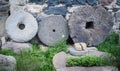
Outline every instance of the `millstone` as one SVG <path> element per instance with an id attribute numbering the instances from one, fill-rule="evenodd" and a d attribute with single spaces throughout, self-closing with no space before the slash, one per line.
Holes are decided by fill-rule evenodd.
<path id="1" fill-rule="evenodd" d="M 102 42 L 106 39 L 107 35 L 109 35 L 109 31 L 112 29 L 113 23 L 113 19 L 111 15 L 101 6 L 92 7 L 87 5 L 88 6 L 79 7 L 75 10 L 74 11 L 72 14 L 72 16 L 71 16 L 69 21 L 70 35 L 74 42 L 75 43 L 80 42 L 84 42 L 88 44 L 86 45 L 92 46 L 97 45 Z"/>
<path id="2" fill-rule="evenodd" d="M 46 45 L 51 46 L 55 46 L 53 45 L 60 41 L 64 40 L 68 38 L 68 29 L 67 22 L 62 16 L 58 15 L 59 16 L 51 16 L 43 19 L 40 23 L 38 33 L 39 39 Z"/>
<path id="3" fill-rule="evenodd" d="M 36 20 L 30 13 L 23 11 L 17 11 L 13 13 L 8 17 L 8 18 L 6 22 L 6 31 L 10 38 L 15 41 L 18 42 L 26 42 L 32 39 L 36 34 L 38 30 L 38 25 Z"/>

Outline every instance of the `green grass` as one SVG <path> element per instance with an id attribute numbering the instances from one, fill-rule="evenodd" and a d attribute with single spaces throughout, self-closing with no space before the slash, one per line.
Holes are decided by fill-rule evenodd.
<path id="1" fill-rule="evenodd" d="M 19 55 L 15 54 L 9 50 L 4 50 L 0 51 L 0 54 L 9 55 L 11 55 L 15 57 L 17 61 L 17 71 L 55 71 L 54 67 L 52 63 L 52 59 L 55 54 L 61 51 L 63 51 L 67 52 L 66 46 L 67 48 L 66 42 L 62 42 L 53 47 L 49 47 L 47 51 L 45 52 L 41 51 L 38 45 L 38 44 L 33 43 L 33 51 L 25 52 L 23 52 L 20 54 Z M 114 33 L 106 39 L 106 41 L 97 46 L 100 51 L 103 51 L 111 53 L 116 57 L 117 61 L 117 66 L 119 69 L 120 71 L 120 45 L 118 43 L 118 35 Z"/>
<path id="2" fill-rule="evenodd" d="M 95 56 L 83 56 L 74 58 L 73 57 L 67 58 L 67 64 L 69 65 L 66 65 L 71 67 L 72 66 L 81 66 L 86 67 L 99 66 L 109 66 L 109 64 L 103 59 L 99 57 Z"/>
<path id="3" fill-rule="evenodd" d="M 65 51 L 66 53 L 66 43 L 64 42 L 62 42 L 53 47 L 49 47 L 49 49 L 45 52 L 41 51 L 38 45 L 39 44 L 33 44 L 33 51 L 25 52 L 20 53 L 22 54 L 17 55 L 8 50 L 4 50 L 0 51 L 1 54 L 10 55 L 14 56 L 16 58 L 17 62 L 17 71 L 55 71 L 54 67 L 52 63 L 52 59 L 55 54 L 61 51 Z"/>
<path id="4" fill-rule="evenodd" d="M 98 44 L 98 49 L 101 51 L 108 52 L 115 56 L 116 58 L 117 66 L 119 69 L 120 71 L 120 45 L 118 43 L 119 38 L 118 34 L 112 33 L 114 34 L 112 34 L 107 38 L 105 42 L 104 42 L 99 45 Z"/>

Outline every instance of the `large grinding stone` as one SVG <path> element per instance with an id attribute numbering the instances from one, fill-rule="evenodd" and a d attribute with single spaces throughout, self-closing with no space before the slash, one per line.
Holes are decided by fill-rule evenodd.
<path id="1" fill-rule="evenodd" d="M 77 8 L 77 10 L 76 8 L 72 14 L 72 16 L 71 16 L 69 21 L 70 35 L 73 40 L 75 43 L 80 42 L 84 42 L 88 44 L 86 45 L 92 46 L 97 45 L 104 41 L 109 34 L 109 32 L 112 28 L 113 24 L 113 19 L 111 15 L 101 6 L 92 7 L 87 5 L 86 6 L 80 7 Z"/>
<path id="2" fill-rule="evenodd" d="M 25 42 L 31 40 L 36 34 L 38 30 L 38 25 L 36 19 L 30 14 L 24 11 L 17 11 L 13 13 L 8 17 L 8 18 L 6 22 L 6 31 L 10 38 L 15 41 L 18 42 Z"/>
<path id="3" fill-rule="evenodd" d="M 54 44 L 58 43 L 60 41 L 64 40 L 68 38 L 68 29 L 67 22 L 62 16 L 58 15 L 59 16 L 52 16 L 45 18 L 40 22 L 38 35 L 41 41 L 45 44 L 49 46 L 54 46 Z"/>

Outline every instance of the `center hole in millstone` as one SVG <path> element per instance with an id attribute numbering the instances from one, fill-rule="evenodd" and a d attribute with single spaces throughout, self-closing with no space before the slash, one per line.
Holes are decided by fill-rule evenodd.
<path id="1" fill-rule="evenodd" d="M 88 21 L 90 22 L 86 22 L 86 26 L 84 27 L 87 29 L 94 29 L 94 22 L 92 21 Z"/>
<path id="2" fill-rule="evenodd" d="M 56 32 L 56 30 L 54 29 L 51 31 Z"/>
<path id="3" fill-rule="evenodd" d="M 20 30 L 23 30 L 25 27 L 26 26 L 22 23 L 19 23 L 18 26 Z"/>

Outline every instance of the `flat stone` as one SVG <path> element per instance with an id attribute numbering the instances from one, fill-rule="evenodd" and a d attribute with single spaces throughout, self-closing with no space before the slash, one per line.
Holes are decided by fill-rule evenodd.
<path id="1" fill-rule="evenodd" d="M 62 16 L 58 15 L 59 16 L 50 16 L 46 18 L 45 18 L 40 22 L 39 27 L 38 34 L 39 38 L 43 44 L 44 43 L 45 45 L 52 46 L 53 46 L 57 43 L 63 40 L 66 40 L 68 37 L 68 31 L 67 22 Z"/>
<path id="2" fill-rule="evenodd" d="M 65 16 L 67 12 L 67 7 L 66 6 L 63 6 L 59 7 L 48 7 L 44 9 L 44 13 L 47 14 L 62 15 Z"/>
<path id="3" fill-rule="evenodd" d="M 70 36 L 73 40 L 74 43 L 84 42 L 89 46 L 94 46 L 99 44 L 103 42 L 109 34 L 109 33 L 113 26 L 113 18 L 111 14 L 109 14 L 107 10 L 106 10 L 101 6 L 95 6 L 93 7 L 86 5 L 85 6 L 79 7 L 73 11 L 73 12 L 68 23 L 68 24 L 70 31 Z"/>
<path id="4" fill-rule="evenodd" d="M 16 59 L 12 56 L 8 56 L 0 54 L 0 71 L 16 71 Z"/>
<path id="5" fill-rule="evenodd" d="M 58 53 L 54 56 L 52 62 L 53 60 L 53 64 L 56 69 L 60 69 L 61 68 L 66 67 L 66 60 L 67 56 L 65 52 L 60 52 Z"/>
<path id="6" fill-rule="evenodd" d="M 79 51 L 74 48 L 72 46 L 68 48 L 69 51 L 71 55 L 78 56 L 96 56 L 102 58 L 108 58 L 109 59 L 110 58 L 114 60 L 115 60 L 115 57 L 109 53 L 98 51 L 97 52 L 97 48 L 93 47 L 90 48 L 90 47 L 84 50 Z"/>
<path id="7" fill-rule="evenodd" d="M 117 71 L 119 70 L 115 67 L 109 66 L 104 66 L 106 67 L 103 66 L 101 67 L 66 67 L 59 69 L 56 70 L 59 71 Z"/>
<path id="8" fill-rule="evenodd" d="M 9 49 L 14 52 L 14 53 L 19 54 L 22 52 L 25 52 L 33 50 L 32 49 L 32 45 L 29 43 L 21 43 L 11 42 L 7 42 L 3 45 L 2 46 L 1 48 L 4 49 Z"/>

